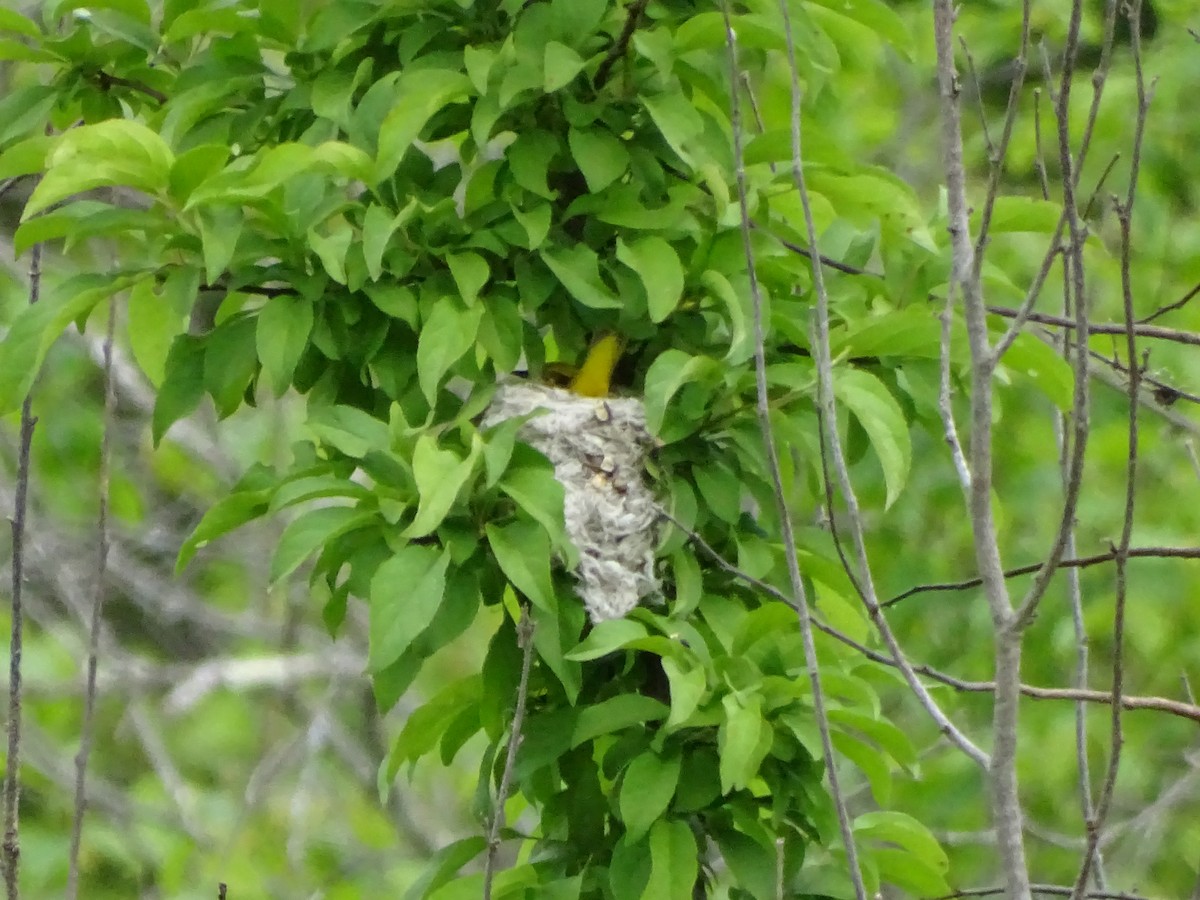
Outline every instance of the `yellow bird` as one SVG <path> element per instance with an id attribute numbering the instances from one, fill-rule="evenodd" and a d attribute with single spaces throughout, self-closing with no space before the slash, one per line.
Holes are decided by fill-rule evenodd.
<path id="1" fill-rule="evenodd" d="M 623 350 L 623 342 L 618 335 L 611 333 L 602 335 L 592 343 L 582 364 L 569 383 L 569 389 L 579 395 L 586 397 L 606 397 L 610 394 L 612 374 Z"/>

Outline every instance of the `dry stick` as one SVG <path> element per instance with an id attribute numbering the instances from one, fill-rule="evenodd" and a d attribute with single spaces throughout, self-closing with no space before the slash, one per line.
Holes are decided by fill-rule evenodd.
<path id="1" fill-rule="evenodd" d="M 975 274 L 974 249 L 970 236 L 961 129 L 960 91 L 954 61 L 954 6 L 952 0 L 934 0 L 934 23 L 938 82 L 942 113 L 944 163 L 947 191 L 948 226 L 952 252 L 952 280 L 961 292 L 971 360 L 971 419 L 969 464 L 972 477 L 968 503 L 976 556 L 993 622 L 996 683 L 993 708 L 993 748 L 990 766 L 993 816 L 1002 867 L 1012 900 L 1027 900 L 1031 897 L 1024 848 L 1022 817 L 1016 777 L 1017 721 L 1021 644 L 1019 631 L 1012 630 L 1013 610 L 1003 573 L 991 499 L 993 476 L 992 451 L 992 356 L 980 280 Z"/>
<path id="2" fill-rule="evenodd" d="M 87 806 L 86 789 L 86 770 L 92 747 L 95 706 L 97 690 L 96 686 L 102 614 L 106 593 L 106 583 L 110 537 L 108 516 L 111 455 L 111 435 L 115 405 L 115 388 L 112 375 L 112 358 L 117 310 L 115 299 L 110 298 L 104 349 L 104 387 L 105 395 L 99 468 L 99 506 L 97 526 L 98 553 L 94 577 L 83 715 L 80 736 L 80 745 L 75 760 L 76 770 L 74 803 L 66 894 L 67 900 L 74 900 L 78 893 L 79 859 L 83 823 Z"/>
<path id="3" fill-rule="evenodd" d="M 535 627 L 527 605 L 522 602 L 520 619 L 517 625 L 518 644 L 522 651 L 522 664 L 503 772 L 497 793 L 496 805 L 488 831 L 483 890 L 483 900 L 491 900 L 498 851 L 500 843 L 500 834 L 504 827 L 505 805 L 512 782 L 516 756 L 523 737 L 523 725 L 526 712 L 529 679 L 533 655 L 533 635 Z"/>
<path id="4" fill-rule="evenodd" d="M 1116 592 L 1114 608 L 1113 635 L 1112 708 L 1109 763 L 1094 816 L 1086 821 L 1087 847 L 1072 896 L 1074 900 L 1080 900 L 1085 894 L 1090 872 L 1095 863 L 1101 830 L 1111 808 L 1120 763 L 1123 738 L 1120 700 L 1124 686 L 1124 628 L 1127 594 L 1127 561 L 1132 536 L 1139 443 L 1139 393 L 1141 372 L 1137 357 L 1136 336 L 1134 332 L 1133 291 L 1131 281 L 1131 223 L 1136 194 L 1145 126 L 1154 86 L 1147 90 L 1141 57 L 1140 36 L 1140 0 L 1133 0 L 1127 9 L 1138 102 L 1128 190 L 1124 202 L 1117 205 L 1121 237 L 1121 275 L 1124 318 L 1128 328 L 1126 335 L 1126 351 L 1129 367 L 1128 449 L 1123 526 L 1120 541 L 1116 549 Z"/>
<path id="5" fill-rule="evenodd" d="M 701 536 L 660 507 L 659 515 L 671 523 L 720 568 L 733 577 L 777 600 L 790 605 L 792 601 L 788 595 L 774 586 L 746 572 L 727 560 Z M 1164 712 L 1200 723 L 1200 706 L 1193 701 L 1185 702 L 1157 697 L 1123 696 L 1120 703 L 1127 710 L 1151 710 Z M 1066 688 L 1046 688 L 1021 684 L 1021 693 L 1034 699 L 1080 701 L 1101 704 L 1111 704 L 1113 695 L 1103 691 Z M 918 674 L 965 693 L 991 693 L 995 691 L 995 682 L 968 681 L 960 679 L 925 665 L 911 665 L 912 670 Z M 815 628 L 858 652 L 873 661 L 895 668 L 901 667 L 895 658 L 867 647 L 840 631 L 813 618 L 812 623 Z"/>
<path id="6" fill-rule="evenodd" d="M 820 736 L 827 776 L 847 859 L 848 873 L 858 900 L 866 900 L 867 892 L 860 867 L 851 823 L 841 788 L 826 710 L 807 596 L 800 573 L 795 538 L 770 419 L 766 372 L 763 302 L 757 278 L 752 243 L 742 139 L 736 40 L 727 4 L 722 5 L 730 72 L 731 96 L 731 125 L 743 245 L 752 297 L 755 344 L 756 409 L 779 519 L 789 578 L 790 604 L 796 611 L 804 648 L 805 663 L 812 694 L 814 716 Z M 794 52 L 788 12 L 785 1 L 782 6 L 792 76 L 792 120 L 793 164 L 799 166 L 799 103 Z M 809 236 L 810 246 L 817 247 L 810 224 Z M 801 195 L 808 218 L 807 196 Z M 820 267 L 818 263 L 813 269 L 819 274 Z"/>
<path id="7" fill-rule="evenodd" d="M 7 732 L 7 754 L 4 787 L 4 835 L 2 848 L 7 900 L 19 899 L 19 871 L 20 855 L 19 822 L 21 730 L 22 716 L 23 580 L 24 546 L 30 474 L 30 452 L 36 420 L 32 413 L 32 390 L 24 399 L 21 410 L 17 478 L 11 527 L 12 537 L 12 588 L 10 646 L 9 701 Z M 31 249 L 29 303 L 35 304 L 40 300 L 42 248 L 39 243 Z"/>

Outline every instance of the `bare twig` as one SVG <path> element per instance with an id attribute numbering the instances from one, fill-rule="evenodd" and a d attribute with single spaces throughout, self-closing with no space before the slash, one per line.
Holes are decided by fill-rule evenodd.
<path id="1" fill-rule="evenodd" d="M 523 604 L 517 630 L 518 644 L 522 651 L 522 664 L 502 777 L 497 792 L 495 807 L 488 831 L 484 874 L 483 895 L 484 900 L 491 900 L 498 852 L 505 823 L 505 806 L 511 787 L 516 757 L 523 738 L 523 727 L 526 711 L 529 679 L 534 649 L 533 636 L 535 625 L 527 606 Z"/>
<path id="2" fill-rule="evenodd" d="M 858 900 L 866 900 L 867 892 L 860 867 L 851 823 L 840 784 L 826 710 L 807 596 L 800 572 L 794 533 L 771 423 L 766 373 L 764 307 L 755 267 L 741 130 L 741 115 L 736 39 L 727 3 L 722 3 L 731 83 L 731 125 L 743 245 L 752 300 L 755 341 L 756 408 L 779 520 L 788 573 L 792 607 L 796 610 L 804 648 L 805 663 L 812 694 L 814 718 L 820 735 L 832 801 L 835 809 L 846 855 L 848 873 Z M 807 194 L 804 190 L 800 147 L 801 97 L 789 10 L 786 1 L 780 3 L 791 77 L 792 163 L 804 208 L 810 247 L 817 247 Z M 814 266 L 814 276 L 819 293 L 822 289 L 819 260 Z"/>
<path id="3" fill-rule="evenodd" d="M 4 787 L 4 825 L 3 854 L 5 887 L 8 900 L 18 900 L 20 852 L 19 825 L 21 730 L 22 720 L 22 683 L 24 558 L 30 470 L 30 454 L 36 419 L 32 413 L 32 396 L 26 395 L 21 410 L 17 479 L 12 522 L 12 581 L 8 718 L 7 729 L 7 754 Z M 39 243 L 31 249 L 29 303 L 34 305 L 40 300 L 42 247 Z"/>
<path id="4" fill-rule="evenodd" d="M 80 743 L 76 758 L 75 795 L 68 863 L 67 899 L 72 900 L 78 895 L 79 854 L 86 808 L 86 771 L 92 747 L 94 718 L 97 690 L 96 685 L 102 615 L 106 594 L 109 547 L 109 490 L 111 455 L 111 433 L 115 404 L 115 388 L 112 375 L 112 354 L 117 314 L 115 298 L 109 298 L 108 319 L 104 347 L 104 402 L 99 470 L 98 500 L 99 508 L 97 526 L 98 552 L 92 585 L 94 591 L 92 600 L 83 712 L 80 730 Z"/>

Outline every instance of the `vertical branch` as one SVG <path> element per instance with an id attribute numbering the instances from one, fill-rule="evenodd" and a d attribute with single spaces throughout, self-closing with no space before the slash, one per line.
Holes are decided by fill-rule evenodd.
<path id="1" fill-rule="evenodd" d="M 527 703 L 528 685 L 533 655 L 533 635 L 535 624 L 531 618 L 528 606 L 522 603 L 520 619 L 517 626 L 518 643 L 522 651 L 522 664 L 503 772 L 497 793 L 496 805 L 488 830 L 484 875 L 483 900 L 491 900 L 498 851 L 505 822 L 505 804 L 511 788 L 516 756 L 523 738 L 523 726 Z"/>
<path id="2" fill-rule="evenodd" d="M 1023 839 L 1023 819 L 1020 806 L 1016 770 L 1017 734 L 1020 685 L 1021 631 L 1015 624 L 1011 600 L 1005 583 L 991 498 L 993 476 L 991 375 L 993 368 L 986 321 L 986 309 L 974 260 L 974 248 L 970 236 L 961 132 L 960 90 L 954 60 L 954 7 L 951 0 L 934 0 L 934 19 L 938 82 L 942 111 L 943 147 L 952 258 L 952 281 L 961 293 L 971 357 L 970 469 L 971 479 L 968 503 L 977 563 L 993 623 L 996 685 L 993 713 L 994 742 L 990 768 L 993 816 L 1002 866 L 1010 898 L 1028 900 L 1031 896 Z"/>
<path id="3" fill-rule="evenodd" d="M 104 402 L 99 470 L 99 505 L 97 525 L 98 551 L 94 576 L 83 713 L 80 736 L 80 745 L 75 760 L 75 795 L 68 863 L 67 900 L 75 900 L 78 892 L 80 845 L 87 804 L 86 791 L 86 772 L 92 746 L 97 688 L 96 684 L 102 615 L 105 600 L 110 536 L 108 515 L 109 509 L 111 450 L 111 436 L 116 398 L 112 369 L 117 309 L 115 298 L 110 298 L 106 334 L 103 348 Z"/>
<path id="4" fill-rule="evenodd" d="M 857 572 L 847 563 L 835 526 L 830 525 L 839 557 L 869 616 L 914 695 L 945 737 L 982 769 L 988 766 L 988 756 L 956 727 L 937 704 L 907 659 L 883 612 L 871 571 L 862 516 L 838 430 L 829 319 L 829 298 L 823 275 L 824 257 L 819 253 L 815 222 L 804 172 L 801 128 L 802 100 L 789 12 L 785 2 L 781 6 L 781 16 L 788 49 L 791 81 L 791 167 L 794 184 L 801 202 L 812 266 L 813 288 L 816 298 L 813 320 L 812 349 L 818 377 L 818 417 L 821 436 L 822 478 L 826 488 L 828 515 L 833 523 L 833 483 L 826 464 L 831 461 L 845 505 L 857 563 Z M 948 322 L 943 321 L 944 356 L 948 365 Z M 957 441 L 952 415 L 947 421 L 948 440 Z M 969 472 L 963 460 L 963 473 Z"/>
<path id="5" fill-rule="evenodd" d="M 750 215 L 742 141 L 742 128 L 736 39 L 727 4 L 722 4 L 730 71 L 731 105 L 731 125 L 743 244 L 752 299 L 755 340 L 755 370 L 758 420 L 775 498 L 788 572 L 792 603 L 797 615 L 803 643 L 806 668 L 812 692 L 814 715 L 820 735 L 827 777 L 847 858 L 848 871 L 858 900 L 866 900 L 867 892 L 859 864 L 853 831 L 841 786 L 827 717 L 808 601 L 799 568 L 794 531 L 784 489 L 780 465 L 771 424 L 766 375 L 765 344 L 765 324 L 763 320 L 763 301 L 757 278 L 751 235 Z M 813 243 L 813 257 L 819 270 L 819 255 Z M 793 108 L 793 130 L 799 127 Z M 785 18 L 785 33 L 791 34 Z"/>
<path id="6" fill-rule="evenodd" d="M 1115 594 L 1113 632 L 1112 706 L 1110 732 L 1110 754 L 1104 782 L 1093 815 L 1086 821 L 1087 841 L 1084 857 L 1071 899 L 1078 900 L 1086 895 L 1090 872 L 1096 864 L 1101 831 L 1111 808 L 1123 745 L 1121 702 L 1124 684 L 1124 627 L 1128 586 L 1127 569 L 1134 520 L 1139 443 L 1139 399 L 1143 362 L 1138 359 L 1132 281 L 1131 223 L 1137 188 L 1144 131 L 1153 89 L 1147 90 L 1141 59 L 1140 0 L 1133 0 L 1126 9 L 1130 24 L 1130 34 L 1138 104 L 1132 151 L 1128 191 L 1124 201 L 1117 204 L 1121 243 L 1121 279 L 1126 350 L 1129 370 L 1128 389 L 1129 402 L 1127 431 L 1128 437 L 1125 484 L 1124 513 L 1120 542 L 1115 549 Z M 1083 345 L 1076 351 L 1083 356 Z"/>
<path id="7" fill-rule="evenodd" d="M 19 440 L 17 478 L 14 501 L 14 513 L 11 521 L 12 543 L 12 585 L 7 758 L 4 785 L 4 834 L 2 850 L 5 886 L 8 900 L 19 899 L 20 842 L 19 837 L 20 765 L 22 710 L 23 592 L 24 544 L 30 470 L 30 454 L 36 419 L 33 415 L 31 395 L 27 395 L 22 404 Z M 31 306 L 40 300 L 42 248 L 38 243 L 31 250 L 29 301 Z"/>

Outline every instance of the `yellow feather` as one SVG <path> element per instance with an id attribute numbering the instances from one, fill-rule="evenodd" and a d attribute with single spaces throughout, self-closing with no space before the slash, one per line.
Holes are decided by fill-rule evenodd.
<path id="1" fill-rule="evenodd" d="M 619 336 L 609 333 L 594 341 L 578 371 L 570 383 L 570 389 L 577 394 L 587 397 L 606 397 L 610 392 L 612 374 L 622 350 L 622 342 Z"/>

